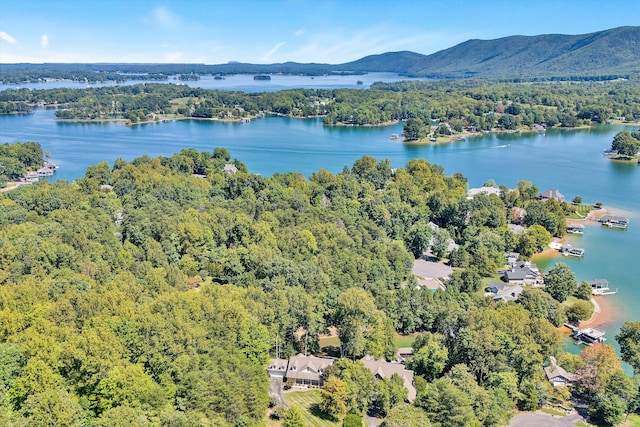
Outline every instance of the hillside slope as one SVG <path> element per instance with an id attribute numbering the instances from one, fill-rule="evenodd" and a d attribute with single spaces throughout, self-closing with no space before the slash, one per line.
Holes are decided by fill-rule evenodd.
<path id="1" fill-rule="evenodd" d="M 594 33 L 581 35 L 568 35 L 552 34 L 533 36 L 512 36 L 491 40 L 470 40 L 430 55 L 421 55 L 410 52 L 398 52 L 372 56 L 339 66 L 357 71 L 393 71 L 413 76 L 444 76 L 448 77 L 481 76 L 521 76 L 525 77 L 554 75 L 561 76 L 571 76 L 633 73 L 640 71 L 640 27 L 621 27 Z"/>

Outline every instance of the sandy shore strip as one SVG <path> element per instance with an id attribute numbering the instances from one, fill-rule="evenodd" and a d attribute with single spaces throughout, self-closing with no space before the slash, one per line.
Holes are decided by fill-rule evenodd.
<path id="1" fill-rule="evenodd" d="M 608 296 L 597 296 L 592 298 L 591 300 L 594 304 L 595 308 L 594 313 L 589 320 L 581 322 L 581 325 L 588 325 L 592 327 L 596 327 L 606 326 L 617 321 L 621 312 L 615 301 L 615 295 Z"/>

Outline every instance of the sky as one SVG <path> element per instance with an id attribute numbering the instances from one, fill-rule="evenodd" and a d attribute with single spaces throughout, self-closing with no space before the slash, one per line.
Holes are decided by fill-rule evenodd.
<path id="1" fill-rule="evenodd" d="M 367 55 L 406 50 L 429 55 L 470 39 L 493 39 L 513 35 L 564 34 L 585 34 L 621 26 L 640 24 L 640 0 L 386 0 L 166 0 L 0 0 L 0 63 L 30 62 L 191 63 L 220 64 L 235 61 L 252 63 L 309 62 L 337 64 L 356 60 Z"/>

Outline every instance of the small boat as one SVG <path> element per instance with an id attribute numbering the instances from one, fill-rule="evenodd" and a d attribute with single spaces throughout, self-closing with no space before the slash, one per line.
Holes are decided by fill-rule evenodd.
<path id="1" fill-rule="evenodd" d="M 271 76 L 267 75 L 256 75 L 252 78 L 255 80 L 271 80 Z"/>
<path id="2" fill-rule="evenodd" d="M 357 81 L 357 85 L 363 85 L 363 81 L 359 80 Z"/>

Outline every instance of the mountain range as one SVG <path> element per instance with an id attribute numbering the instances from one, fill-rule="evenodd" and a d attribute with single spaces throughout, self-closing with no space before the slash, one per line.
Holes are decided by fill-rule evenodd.
<path id="1" fill-rule="evenodd" d="M 625 26 L 588 34 L 576 35 L 549 34 L 533 36 L 512 36 L 489 40 L 472 39 L 447 49 L 428 55 L 408 51 L 392 52 L 368 56 L 352 62 L 340 64 L 326 64 L 289 62 L 274 64 L 253 64 L 233 62 L 216 65 L 192 64 L 0 64 L 0 72 L 32 70 L 127 72 L 132 73 L 143 72 L 173 74 L 195 73 L 199 74 L 276 73 L 316 75 L 337 72 L 349 73 L 390 72 L 413 77 L 457 78 L 472 77 L 523 78 L 625 76 L 640 75 L 640 26 Z"/>
<path id="2" fill-rule="evenodd" d="M 341 65 L 340 68 L 361 71 L 395 72 L 412 76 L 430 76 L 453 77 L 478 76 L 572 76 L 618 74 L 635 74 L 640 72 L 640 27 L 636 26 L 616 28 L 589 34 L 577 35 L 552 34 L 533 36 L 512 36 L 491 40 L 470 40 L 430 55 L 422 55 L 411 52 L 396 52 L 369 56 L 353 62 Z"/>

